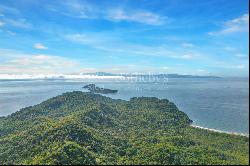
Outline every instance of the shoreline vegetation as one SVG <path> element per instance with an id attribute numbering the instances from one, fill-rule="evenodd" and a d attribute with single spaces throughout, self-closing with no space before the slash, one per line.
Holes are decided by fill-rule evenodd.
<path id="1" fill-rule="evenodd" d="M 89 92 L 74 91 L 65 93 L 47 100 L 39 104 L 24 108 L 8 116 L 0 118 L 0 163 L 5 165 L 16 164 L 46 165 L 49 164 L 81 164 L 94 165 L 119 164 L 126 165 L 137 164 L 146 165 L 150 164 L 169 165 L 227 165 L 236 164 L 249 165 L 249 138 L 241 135 L 229 134 L 217 132 L 211 129 L 204 128 L 192 125 L 193 121 L 183 112 L 178 109 L 175 104 L 166 99 L 159 99 L 155 97 L 133 97 L 128 101 L 106 97 L 102 95 Z"/>
<path id="2" fill-rule="evenodd" d="M 249 139 L 249 134 L 243 133 L 233 132 L 220 130 L 218 129 L 209 128 L 197 125 L 191 123 L 190 125 L 191 127 L 205 130 L 212 132 L 225 134 L 232 135 L 241 136 L 248 137 Z M 5 116 L 0 116 L 0 120 L 6 118 L 7 116 L 11 116 L 9 115 Z"/>
<path id="3" fill-rule="evenodd" d="M 231 135 L 241 136 L 248 137 L 249 139 L 249 134 L 234 132 L 225 131 L 211 128 L 203 127 L 204 126 L 195 125 L 191 123 L 190 125 L 191 127 L 200 129 L 205 130 L 216 133 L 219 133 Z M 7 116 L 11 116 L 9 115 L 5 116 L 0 116 L 0 120 L 6 118 Z"/>

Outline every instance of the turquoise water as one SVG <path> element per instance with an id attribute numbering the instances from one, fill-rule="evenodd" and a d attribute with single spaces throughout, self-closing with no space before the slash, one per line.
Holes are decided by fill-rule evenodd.
<path id="1" fill-rule="evenodd" d="M 249 134 L 249 81 L 245 78 L 199 78 L 170 78 L 166 81 L 146 82 L 118 82 L 120 81 L 102 82 L 95 80 L 95 82 L 98 86 L 113 89 L 119 90 L 117 94 L 111 94 L 106 96 L 118 99 L 123 99 L 128 100 L 132 97 L 139 96 L 152 96 L 160 98 L 166 98 L 174 102 L 180 110 L 188 114 L 189 117 L 193 120 L 196 125 L 208 128 L 231 132 Z M 0 116 L 6 116 L 24 107 L 37 104 L 47 99 L 58 95 L 62 93 L 77 90 L 82 90 L 83 92 L 82 86 L 90 82 L 71 80 L 37 80 L 35 81 L 0 81 Z"/>

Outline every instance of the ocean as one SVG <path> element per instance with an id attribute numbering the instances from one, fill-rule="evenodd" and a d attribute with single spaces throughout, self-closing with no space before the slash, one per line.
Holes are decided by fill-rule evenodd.
<path id="1" fill-rule="evenodd" d="M 202 127 L 221 131 L 238 133 L 249 134 L 249 82 L 248 78 L 169 78 L 166 80 L 140 81 L 102 80 L 78 80 L 74 79 L 70 80 L 0 80 L 0 116 L 6 116 L 25 107 L 34 105 L 52 97 L 59 95 L 65 92 L 76 91 L 87 91 L 82 88 L 86 84 L 94 82 L 97 86 L 112 89 L 117 89 L 119 93 L 106 95 L 112 98 L 128 100 L 132 97 L 138 97 L 142 96 L 147 97 L 151 97 L 166 98 L 175 103 L 180 110 L 186 113 L 194 121 L 194 125 Z"/>

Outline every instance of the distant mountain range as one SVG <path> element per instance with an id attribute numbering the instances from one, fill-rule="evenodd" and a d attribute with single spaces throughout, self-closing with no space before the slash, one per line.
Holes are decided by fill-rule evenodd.
<path id="1" fill-rule="evenodd" d="M 118 74 L 103 72 L 97 72 L 93 73 L 84 73 L 81 75 L 87 75 L 104 76 L 116 76 L 133 77 L 139 76 L 142 77 L 160 77 L 177 78 L 219 78 L 221 77 L 215 76 L 206 76 L 192 75 L 188 75 L 172 74 L 136 74 L 130 73 L 130 74 L 128 73 Z"/>
<path id="2" fill-rule="evenodd" d="M 20 75 L 4 74 L 0 74 L 0 80 L 23 80 L 42 79 L 113 79 L 126 78 L 130 77 L 134 78 L 138 77 L 143 78 L 219 78 L 221 77 L 213 76 L 205 76 L 189 75 L 169 74 L 125 74 L 117 74 L 102 72 L 97 72 L 95 73 L 90 73 L 70 74 L 52 74 L 48 75 L 42 74 L 34 75 L 26 74 Z"/>

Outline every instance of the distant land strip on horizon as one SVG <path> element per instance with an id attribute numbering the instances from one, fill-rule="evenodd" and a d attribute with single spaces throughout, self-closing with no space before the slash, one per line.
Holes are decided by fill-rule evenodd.
<path id="1" fill-rule="evenodd" d="M 171 74 L 135 74 L 131 73 L 125 74 L 117 74 L 101 72 L 97 72 L 96 73 L 92 73 L 72 74 L 47 74 L 49 75 L 43 74 L 39 74 L 35 75 L 29 74 L 18 75 L 10 74 L 0 74 L 0 80 L 19 80 L 38 79 L 112 79 L 116 78 L 141 77 L 147 78 L 151 77 L 168 78 L 220 78 L 222 77 L 214 76 L 191 75 Z"/>

